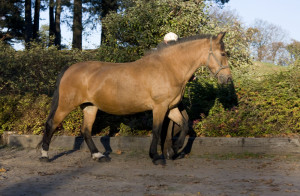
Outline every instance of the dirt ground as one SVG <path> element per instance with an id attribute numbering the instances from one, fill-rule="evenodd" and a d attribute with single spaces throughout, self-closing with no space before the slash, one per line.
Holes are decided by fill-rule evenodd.
<path id="1" fill-rule="evenodd" d="M 285 196 L 300 195 L 300 155 L 287 156 L 283 155 L 279 156 L 256 156 L 252 155 L 240 157 L 235 155 L 223 156 L 190 156 L 183 159 L 173 161 L 168 159 L 166 166 L 159 166 L 153 165 L 146 152 L 144 153 L 127 152 L 111 154 L 112 162 L 102 163 L 95 162 L 91 158 L 89 152 L 83 150 L 73 151 L 50 151 L 50 157 L 52 161 L 48 163 L 42 163 L 38 160 L 39 154 L 36 150 L 30 149 L 22 149 L 5 147 L 0 147 L 0 196 L 55 195 L 59 196 L 106 195 L 112 196 L 133 195 L 215 195 L 225 196 L 246 195 L 252 196 L 259 195 Z"/>

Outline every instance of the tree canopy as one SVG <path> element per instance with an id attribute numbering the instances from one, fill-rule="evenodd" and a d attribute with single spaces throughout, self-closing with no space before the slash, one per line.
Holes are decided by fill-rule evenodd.
<path id="1" fill-rule="evenodd" d="M 82 50 L 83 29 L 92 29 L 101 24 L 101 49 L 110 53 L 113 51 L 120 54 L 117 59 L 113 59 L 103 56 L 104 59 L 110 61 L 130 61 L 138 58 L 151 48 L 155 48 L 158 43 L 162 41 L 163 35 L 170 31 L 177 34 L 181 37 L 203 33 L 215 34 L 225 30 L 227 33 L 225 39 L 228 55 L 230 52 L 230 63 L 235 66 L 239 66 L 250 62 L 249 54 L 251 53 L 255 60 L 269 62 L 286 65 L 293 63 L 298 59 L 291 49 L 291 45 L 287 44 L 283 39 L 286 35 L 284 31 L 275 25 L 266 23 L 265 21 L 257 20 L 255 24 L 247 28 L 243 26 L 237 15 L 224 9 L 223 5 L 229 2 L 229 0 L 113 0 L 77 0 L 73 1 L 69 0 L 12 0 L 10 1 L 0 0 L 0 40 L 7 44 L 12 44 L 18 41 L 25 41 L 28 48 L 32 41 L 43 42 L 45 46 L 55 45 L 60 50 L 62 37 L 61 33 L 61 23 L 67 23 L 72 31 L 73 35 L 72 47 Z M 45 10 L 46 6 L 49 10 L 49 38 L 45 42 L 45 31 L 39 30 L 40 10 Z M 215 10 L 210 7 L 210 1 L 215 2 L 217 6 Z M 67 11 L 71 13 L 71 16 L 66 16 Z"/>
<path id="2" fill-rule="evenodd" d="M 5 42 L 8 43 L 12 43 L 14 39 L 19 40 L 23 39 L 24 32 L 25 28 L 25 23 L 24 18 L 22 14 L 24 8 L 23 7 L 23 1 L 21 0 L 12 0 L 8 1 L 2 0 L 0 2 L 0 40 Z"/>
<path id="3" fill-rule="evenodd" d="M 212 20 L 207 10 L 207 6 L 204 1 L 194 0 L 187 1 L 183 0 L 155 0 L 146 2 L 139 0 L 135 0 L 133 5 L 117 13 L 110 13 L 102 22 L 103 28 L 106 32 L 106 39 L 101 48 L 104 60 L 121 62 L 134 60 L 143 55 L 147 51 L 155 47 L 162 41 L 165 34 L 169 32 L 174 32 L 180 37 L 184 37 L 199 34 L 217 34 L 226 30 L 227 34 L 225 40 L 228 53 L 230 53 L 231 65 L 238 66 L 249 62 L 248 44 L 244 38 L 245 32 L 238 22 L 233 25 L 229 23 L 220 22 L 216 20 Z M 112 53 L 116 54 L 114 59 L 110 57 Z"/>

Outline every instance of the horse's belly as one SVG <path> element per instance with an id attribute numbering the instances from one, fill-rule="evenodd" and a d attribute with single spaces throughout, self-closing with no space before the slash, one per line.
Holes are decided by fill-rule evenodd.
<path id="1" fill-rule="evenodd" d="M 118 115 L 122 115 L 133 114 L 146 111 L 149 110 L 151 110 L 152 109 L 145 104 L 138 104 L 131 102 L 124 103 L 111 101 L 107 102 L 102 100 L 103 101 L 96 101 L 95 105 L 102 111 L 103 111 L 110 114 Z"/>
<path id="2" fill-rule="evenodd" d="M 142 96 L 142 93 L 136 94 L 138 93 L 128 92 L 122 92 L 118 91 L 118 93 L 114 92 L 111 88 L 110 92 L 109 90 L 103 91 L 98 92 L 93 98 L 92 103 L 97 106 L 100 110 L 111 114 L 120 115 L 132 114 L 149 110 L 151 110 L 151 105 L 147 100 L 146 96 Z"/>

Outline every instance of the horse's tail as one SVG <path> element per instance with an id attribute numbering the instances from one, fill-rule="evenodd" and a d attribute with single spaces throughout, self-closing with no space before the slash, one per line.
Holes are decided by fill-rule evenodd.
<path id="1" fill-rule="evenodd" d="M 65 72 L 69 67 L 67 67 L 67 66 L 63 68 L 61 72 L 58 76 L 56 82 L 55 90 L 53 95 L 52 100 L 50 111 L 47 121 L 52 120 L 54 116 L 58 106 L 59 100 L 59 88 L 61 80 Z"/>
<path id="2" fill-rule="evenodd" d="M 59 88 L 61 80 L 65 72 L 69 67 L 67 66 L 65 67 L 64 67 L 58 76 L 56 82 L 54 94 L 53 94 L 51 106 L 49 115 L 46 122 L 46 130 L 45 130 L 46 132 L 49 128 L 47 126 L 51 126 L 52 122 L 53 119 L 55 114 L 58 107 L 59 99 Z M 40 140 L 42 141 L 37 145 L 37 149 L 41 148 L 42 142 L 44 140 Z"/>

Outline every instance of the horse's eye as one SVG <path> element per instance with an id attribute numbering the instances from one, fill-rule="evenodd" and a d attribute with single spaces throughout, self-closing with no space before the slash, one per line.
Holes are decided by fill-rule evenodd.
<path id="1" fill-rule="evenodd" d="M 224 53 L 221 53 L 221 56 L 226 56 L 226 53 L 222 52 Z"/>

